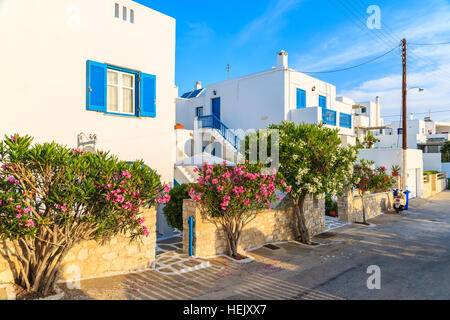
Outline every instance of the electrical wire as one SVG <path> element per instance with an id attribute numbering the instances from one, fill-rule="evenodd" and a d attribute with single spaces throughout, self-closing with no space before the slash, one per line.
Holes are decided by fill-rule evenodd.
<path id="1" fill-rule="evenodd" d="M 324 71 L 299 71 L 306 74 L 318 74 L 329 73 L 340 72 L 352 69 L 357 68 L 362 66 L 373 62 L 385 56 L 393 51 L 399 47 L 401 45 L 399 45 L 381 55 L 369 60 L 354 66 L 344 68 L 340 69 Z"/>
<path id="2" fill-rule="evenodd" d="M 425 46 L 443 45 L 447 45 L 450 44 L 450 40 L 449 42 L 445 42 L 431 43 L 419 43 L 409 42 L 410 45 Z"/>

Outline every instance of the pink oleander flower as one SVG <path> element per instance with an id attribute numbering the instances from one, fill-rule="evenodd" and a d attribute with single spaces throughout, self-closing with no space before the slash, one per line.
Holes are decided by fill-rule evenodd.
<path id="1" fill-rule="evenodd" d="M 25 208 L 23 211 L 23 213 L 27 214 L 32 211 L 31 210 L 30 208 Z"/>
<path id="2" fill-rule="evenodd" d="M 169 192 L 170 190 L 170 189 L 169 185 L 165 184 L 164 186 L 164 190 L 165 192 Z"/>
<path id="3" fill-rule="evenodd" d="M 146 237 L 148 237 L 150 233 L 149 232 L 146 226 L 143 226 L 142 229 L 143 232 Z"/>
<path id="4" fill-rule="evenodd" d="M 128 179 L 131 178 L 131 175 L 129 171 L 130 170 L 126 170 L 122 172 L 122 176 Z"/>
<path id="5" fill-rule="evenodd" d="M 29 227 L 34 227 L 35 225 L 33 220 L 32 219 L 28 219 L 26 225 L 24 226 Z"/>
<path id="6" fill-rule="evenodd" d="M 11 176 L 7 178 L 7 181 L 11 183 L 16 183 L 16 179 L 13 177 Z"/>
<path id="7" fill-rule="evenodd" d="M 144 218 L 140 218 L 142 219 L 139 219 L 138 223 L 141 225 L 144 223 L 145 219 Z"/>

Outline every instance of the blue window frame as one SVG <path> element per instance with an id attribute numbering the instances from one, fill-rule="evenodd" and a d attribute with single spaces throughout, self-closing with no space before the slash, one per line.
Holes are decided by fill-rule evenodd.
<path id="1" fill-rule="evenodd" d="M 326 108 L 327 106 L 327 98 L 325 96 L 319 95 L 319 106 L 323 108 Z"/>
<path id="2" fill-rule="evenodd" d="M 297 100 L 296 105 L 297 109 L 302 108 L 306 108 L 306 91 L 301 89 L 298 89 L 297 87 Z"/>
<path id="3" fill-rule="evenodd" d="M 156 117 L 156 76 L 137 71 L 88 60 L 87 65 L 86 110 L 103 112 L 107 114 L 136 117 Z M 116 103 L 124 103 L 122 100 L 124 96 L 131 97 L 133 108 L 131 112 L 129 102 L 126 107 L 116 108 Z M 123 80 L 118 78 L 123 76 Z"/>
<path id="4" fill-rule="evenodd" d="M 196 110 L 196 116 L 199 117 L 199 116 L 203 116 L 203 112 L 204 110 L 202 105 L 201 107 L 197 107 Z"/>
<path id="5" fill-rule="evenodd" d="M 324 108 L 322 108 L 322 119 L 323 123 L 331 125 L 336 125 L 336 111 Z"/>
<path id="6" fill-rule="evenodd" d="M 351 114 L 341 113 L 340 114 L 339 123 L 340 127 L 351 128 L 352 126 L 352 118 Z"/>

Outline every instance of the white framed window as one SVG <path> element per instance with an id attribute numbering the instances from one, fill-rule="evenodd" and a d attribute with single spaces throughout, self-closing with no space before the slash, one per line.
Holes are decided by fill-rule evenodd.
<path id="1" fill-rule="evenodd" d="M 115 17 L 118 18 L 119 18 L 119 11 L 120 7 L 119 9 L 119 4 L 117 3 L 115 3 Z"/>
<path id="2" fill-rule="evenodd" d="M 130 9 L 130 23 L 134 23 L 134 10 Z"/>
<path id="3" fill-rule="evenodd" d="M 107 112 L 124 114 L 131 115 L 135 115 L 135 91 L 135 75 L 133 74 L 111 69 L 107 69 Z"/>
<path id="4" fill-rule="evenodd" d="M 124 5 L 123 10 L 123 20 L 126 21 L 127 21 L 127 9 Z"/>

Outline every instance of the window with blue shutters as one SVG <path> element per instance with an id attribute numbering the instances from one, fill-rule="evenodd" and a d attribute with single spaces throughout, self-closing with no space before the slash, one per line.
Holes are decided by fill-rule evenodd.
<path id="1" fill-rule="evenodd" d="M 140 73 L 140 115 L 146 117 L 156 117 L 156 77 L 150 74 Z"/>
<path id="2" fill-rule="evenodd" d="M 327 106 L 327 100 L 325 96 L 319 95 L 319 106 L 323 108 L 326 108 Z"/>
<path id="3" fill-rule="evenodd" d="M 352 126 L 352 116 L 349 114 L 344 113 L 340 113 L 339 122 L 340 127 L 349 128 L 353 127 Z"/>
<path id="4" fill-rule="evenodd" d="M 106 94 L 107 68 L 106 64 L 96 62 L 88 60 L 87 63 L 87 110 L 97 111 L 101 111 L 106 112 Z"/>
<path id="5" fill-rule="evenodd" d="M 297 101 L 296 105 L 297 109 L 302 108 L 306 108 L 306 91 L 301 89 L 297 89 Z"/>
<path id="6" fill-rule="evenodd" d="M 87 104 L 86 109 L 92 111 L 98 111 L 110 114 L 139 117 L 156 117 L 156 77 L 153 75 L 88 60 L 87 63 L 87 89 L 86 98 Z"/>

